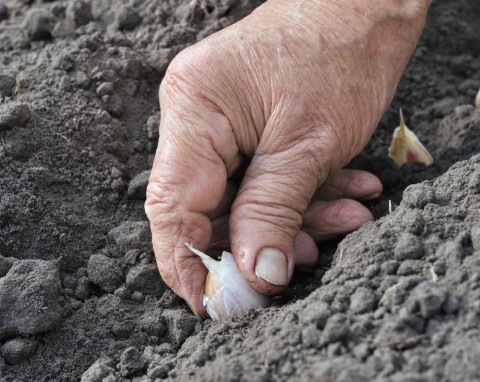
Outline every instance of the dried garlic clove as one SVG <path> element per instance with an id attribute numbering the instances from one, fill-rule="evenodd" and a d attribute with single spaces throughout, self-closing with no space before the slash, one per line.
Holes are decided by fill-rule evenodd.
<path id="1" fill-rule="evenodd" d="M 244 313 L 251 309 L 263 308 L 269 306 L 269 299 L 264 295 L 255 290 L 243 277 L 232 255 L 227 252 L 223 252 L 220 261 L 215 260 L 202 252 L 196 249 L 191 244 L 184 244 L 194 253 L 200 257 L 203 263 L 209 271 L 206 281 L 205 288 L 205 295 L 203 301 L 208 313 L 213 320 L 217 320 L 224 319 L 230 316 L 237 315 Z"/>
<path id="2" fill-rule="evenodd" d="M 400 125 L 395 129 L 390 147 L 389 148 L 389 156 L 395 161 L 398 166 L 400 166 L 406 163 L 417 162 L 421 162 L 428 166 L 433 163 L 433 159 L 430 154 L 420 141 L 416 135 L 405 125 L 403 117 L 402 109 L 400 109 Z"/>
<path id="3" fill-rule="evenodd" d="M 480 108 L 480 89 L 479 89 L 476 96 L 475 101 L 475 106 Z"/>

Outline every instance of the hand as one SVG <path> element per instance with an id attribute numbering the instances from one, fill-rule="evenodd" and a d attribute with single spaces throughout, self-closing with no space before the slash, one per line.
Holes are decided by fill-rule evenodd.
<path id="1" fill-rule="evenodd" d="M 313 266 L 319 256 L 314 240 L 320 240 L 355 229 L 372 217 L 369 211 L 355 200 L 378 195 L 382 189 L 379 179 L 367 172 L 340 169 L 363 148 L 390 102 L 423 27 L 429 1 L 401 1 L 385 3 L 379 0 L 309 0 L 270 0 L 245 19 L 183 51 L 172 62 L 160 87 L 161 122 L 159 143 L 147 191 L 146 212 L 150 221 L 157 263 L 164 281 L 199 314 L 206 314 L 202 302 L 206 271 L 199 258 L 189 252 L 183 243 L 188 242 L 203 251 L 221 248 L 231 250 L 245 278 L 259 291 L 269 294 L 279 293 L 289 282 L 295 266 Z M 241 165 L 246 156 L 251 160 L 238 191 L 229 179 Z"/>

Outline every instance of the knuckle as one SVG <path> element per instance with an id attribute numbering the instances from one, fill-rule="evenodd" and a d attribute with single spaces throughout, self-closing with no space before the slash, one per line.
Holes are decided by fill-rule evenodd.
<path id="1" fill-rule="evenodd" d="M 191 94 L 199 94 L 203 88 L 201 82 L 205 76 L 205 71 L 212 66 L 213 61 L 211 52 L 206 48 L 201 45 L 187 48 L 178 54 L 172 61 L 168 67 L 160 87 L 160 96 L 164 94 L 168 95 L 172 93 Z"/>
<path id="2" fill-rule="evenodd" d="M 169 96 L 173 93 L 181 93 L 186 92 L 190 85 L 189 83 L 190 73 L 192 69 L 190 64 L 186 63 L 182 58 L 177 56 L 171 63 L 168 68 L 162 81 L 160 87 L 160 94 L 161 98 L 164 95 Z"/>
<path id="3" fill-rule="evenodd" d="M 153 227 L 159 226 L 164 220 L 164 215 L 173 213 L 176 205 L 178 205 L 178 196 L 176 192 L 171 191 L 169 187 L 163 185 L 157 182 L 150 182 L 147 187 L 146 200 L 144 206 L 145 212 Z"/>
<path id="4" fill-rule="evenodd" d="M 286 202 L 278 201 L 274 201 L 268 197 L 268 191 L 263 195 L 258 195 L 242 196 L 237 199 L 232 207 L 232 212 L 231 216 L 232 222 L 237 221 L 241 222 L 250 221 L 259 221 L 270 224 L 276 228 L 286 232 L 286 234 L 290 234 L 292 230 L 294 231 L 299 229 L 302 223 L 304 210 Z"/>

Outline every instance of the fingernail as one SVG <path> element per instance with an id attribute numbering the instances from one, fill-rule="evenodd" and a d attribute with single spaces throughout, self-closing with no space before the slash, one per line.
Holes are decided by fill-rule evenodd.
<path id="1" fill-rule="evenodd" d="M 363 197 L 364 198 L 360 199 L 365 201 L 375 199 L 381 196 L 381 192 L 379 192 Z"/>
<path id="2" fill-rule="evenodd" d="M 263 248 L 260 252 L 257 257 L 255 270 L 255 274 L 271 284 L 279 286 L 284 286 L 288 284 L 288 260 L 286 255 L 281 251 L 275 248 Z"/>
<path id="3" fill-rule="evenodd" d="M 192 312 L 196 315 L 198 316 L 198 315 L 194 308 L 193 307 L 193 306 L 188 300 L 184 299 L 184 301 Z"/>

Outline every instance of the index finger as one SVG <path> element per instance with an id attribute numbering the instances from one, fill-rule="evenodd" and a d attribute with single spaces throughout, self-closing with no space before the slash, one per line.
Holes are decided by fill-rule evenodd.
<path id="1" fill-rule="evenodd" d="M 199 259 L 186 248 L 184 243 L 191 243 L 202 251 L 207 251 L 212 232 L 211 224 L 207 214 L 213 211 L 220 202 L 226 187 L 228 169 L 235 165 L 239 157 L 234 135 L 226 118 L 203 98 L 199 97 L 177 78 L 169 81 L 167 76 L 161 87 L 160 96 L 162 112 L 159 143 L 148 185 L 145 210 L 150 222 L 154 251 L 159 270 L 164 281 L 181 297 L 185 299 L 195 313 L 206 314 L 202 302 L 207 271 Z"/>

